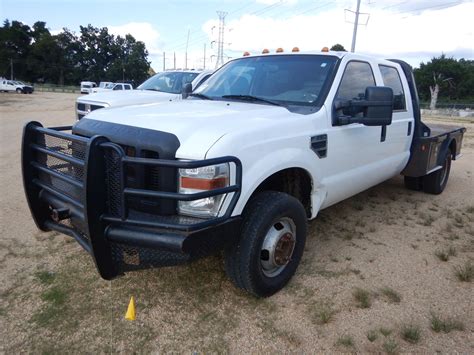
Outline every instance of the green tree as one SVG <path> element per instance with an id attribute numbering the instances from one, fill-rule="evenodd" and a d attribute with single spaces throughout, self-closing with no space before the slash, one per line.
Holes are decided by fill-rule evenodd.
<path id="1" fill-rule="evenodd" d="M 329 49 L 332 51 L 342 51 L 347 52 L 347 50 L 343 47 L 344 46 L 340 44 L 336 44 L 334 45 Z"/>
<path id="2" fill-rule="evenodd" d="M 0 76 L 10 77 L 11 62 L 13 63 L 14 71 L 14 78 L 24 78 L 27 74 L 27 69 L 25 63 L 28 56 L 32 39 L 32 32 L 29 26 L 17 21 L 12 21 L 11 23 L 7 20 L 5 20 L 3 25 L 0 29 Z"/>
<path id="3" fill-rule="evenodd" d="M 419 68 L 415 69 L 414 73 L 416 80 L 419 94 L 422 100 L 430 100 L 430 108 L 435 109 L 438 99 L 453 101 L 457 101 L 465 99 L 472 99 L 474 96 L 474 61 L 465 59 L 457 60 L 453 58 L 449 58 L 442 54 L 441 56 L 432 58 L 428 63 L 421 63 Z"/>

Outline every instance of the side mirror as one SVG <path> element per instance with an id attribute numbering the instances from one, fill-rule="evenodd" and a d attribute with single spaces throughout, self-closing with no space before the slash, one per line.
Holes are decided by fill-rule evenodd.
<path id="1" fill-rule="evenodd" d="M 355 123 L 360 123 L 369 126 L 383 126 L 390 125 L 392 121 L 393 107 L 393 90 L 388 87 L 367 87 L 365 93 L 363 100 L 354 100 L 336 101 L 333 108 L 337 111 L 338 110 L 344 109 L 349 112 L 349 114 L 336 116 L 336 125 L 345 125 Z M 357 117 L 357 115 L 363 113 L 362 117 Z"/>
<path id="2" fill-rule="evenodd" d="M 182 92 L 182 99 L 186 99 L 192 91 L 192 84 L 190 83 L 188 83 L 184 85 Z"/>

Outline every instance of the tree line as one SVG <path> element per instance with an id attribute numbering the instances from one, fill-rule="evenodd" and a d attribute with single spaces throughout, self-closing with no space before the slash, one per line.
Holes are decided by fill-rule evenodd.
<path id="1" fill-rule="evenodd" d="M 414 73 L 421 101 L 430 101 L 430 108 L 434 110 L 438 101 L 453 103 L 459 102 L 464 103 L 474 103 L 474 61 L 467 59 L 456 59 L 447 57 L 443 54 L 438 57 L 435 57 L 426 63 L 421 63 L 419 68 L 414 69 Z"/>
<path id="2" fill-rule="evenodd" d="M 0 75 L 9 79 L 13 69 L 14 78 L 34 83 L 47 83 L 63 85 L 79 85 L 80 81 L 87 80 L 98 82 L 103 81 L 120 81 L 124 80 L 133 81 L 138 84 L 148 78 L 150 67 L 147 50 L 144 43 L 135 39 L 132 35 L 118 36 L 109 33 L 107 27 L 97 28 L 91 25 L 81 26 L 78 34 L 65 28 L 58 34 L 52 34 L 44 22 L 38 21 L 31 27 L 18 21 L 11 21 L 5 20 L 0 30 Z"/>

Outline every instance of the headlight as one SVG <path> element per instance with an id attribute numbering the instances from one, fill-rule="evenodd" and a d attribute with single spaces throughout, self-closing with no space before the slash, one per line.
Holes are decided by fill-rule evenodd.
<path id="1" fill-rule="evenodd" d="M 192 169 L 179 169 L 179 193 L 189 194 L 217 189 L 229 186 L 229 163 L 215 165 Z M 179 201 L 178 206 L 178 210 L 180 214 L 198 217 L 216 217 L 218 214 L 225 196 L 225 194 L 214 196 L 192 201 Z"/>

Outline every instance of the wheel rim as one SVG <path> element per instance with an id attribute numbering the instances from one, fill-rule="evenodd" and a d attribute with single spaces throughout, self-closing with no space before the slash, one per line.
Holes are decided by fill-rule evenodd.
<path id="1" fill-rule="evenodd" d="M 268 277 L 274 277 L 280 274 L 286 267 L 291 260 L 294 250 L 296 242 L 296 227 L 293 221 L 290 218 L 284 217 L 273 223 L 267 232 L 263 241 L 261 251 L 261 265 L 264 275 Z"/>

